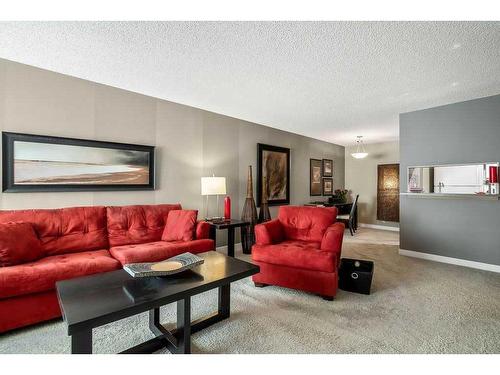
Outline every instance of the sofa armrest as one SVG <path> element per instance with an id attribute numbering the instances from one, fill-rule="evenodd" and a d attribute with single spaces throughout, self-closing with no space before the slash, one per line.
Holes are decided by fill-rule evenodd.
<path id="1" fill-rule="evenodd" d="M 197 222 L 196 231 L 196 239 L 210 239 L 210 231 L 211 225 L 207 222 L 203 221 L 199 221 Z"/>
<path id="2" fill-rule="evenodd" d="M 322 239 L 321 246 L 321 250 L 333 252 L 337 254 L 337 264 L 340 264 L 340 258 L 345 226 L 343 223 L 337 222 L 328 227 Z"/>
<path id="3" fill-rule="evenodd" d="M 284 241 L 284 233 L 283 228 L 281 224 L 277 218 L 273 220 L 269 221 L 255 226 L 255 236 L 257 245 L 268 245 L 278 243 Z"/>

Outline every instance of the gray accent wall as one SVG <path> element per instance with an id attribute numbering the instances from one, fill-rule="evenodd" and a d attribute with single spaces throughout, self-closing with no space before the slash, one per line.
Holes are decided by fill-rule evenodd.
<path id="1" fill-rule="evenodd" d="M 400 115 L 400 156 L 401 192 L 407 192 L 407 166 L 493 162 L 500 161 L 500 95 L 489 97 L 457 103 Z M 400 248 L 420 252 L 491 264 L 500 265 L 500 201 L 494 201 L 471 198 L 443 199 L 401 196 L 400 219 Z"/>
<path id="2" fill-rule="evenodd" d="M 291 148 L 291 204 L 300 205 L 308 202 L 313 198 L 309 196 L 309 158 L 332 158 L 335 164 L 334 179 L 335 188 L 344 187 L 344 147 L 215 113 L 143 95 L 0 59 L 0 130 L 16 132 L 152 145 L 156 145 L 157 159 L 157 187 L 156 191 L 39 193 L 0 193 L 0 209 L 46 208 L 71 206 L 173 203 L 179 202 L 186 208 L 200 210 L 200 218 L 204 213 L 204 200 L 200 194 L 200 177 L 214 174 L 226 177 L 228 194 L 232 199 L 232 215 L 236 218 L 240 217 L 246 193 L 247 166 L 252 164 L 254 171 L 254 188 L 256 183 L 257 142 Z M 272 207 L 272 216 L 276 215 L 277 207 Z M 224 236 L 220 235 L 219 245 L 224 243 Z M 212 209 L 215 204 L 215 198 L 211 198 Z"/>

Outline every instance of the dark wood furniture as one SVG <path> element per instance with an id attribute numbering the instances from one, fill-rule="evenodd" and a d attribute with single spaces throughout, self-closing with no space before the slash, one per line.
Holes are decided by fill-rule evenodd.
<path id="1" fill-rule="evenodd" d="M 331 203 L 327 201 L 318 201 L 316 202 L 312 202 L 308 204 L 305 205 L 308 206 L 317 206 L 332 207 L 336 207 L 338 210 L 338 215 L 349 215 L 351 212 L 353 205 L 354 202 L 336 203 Z M 358 227 L 358 208 L 356 204 L 356 206 L 353 215 L 353 227 L 356 231 Z"/>
<path id="2" fill-rule="evenodd" d="M 199 254 L 206 261 L 192 270 L 167 277 L 139 278 L 134 279 L 124 270 L 115 271 L 57 282 L 56 286 L 59 302 L 68 333 L 71 337 L 71 353 L 92 353 L 92 329 L 128 317 L 144 312 L 149 310 L 149 327 L 156 337 L 123 352 L 128 354 L 135 353 L 150 353 L 165 347 L 173 353 L 191 353 L 191 334 L 201 330 L 230 316 L 230 283 L 260 272 L 258 266 L 211 251 Z M 218 310 L 209 316 L 191 322 L 191 296 L 208 291 L 218 287 Z M 160 307 L 177 301 L 177 328 L 172 331 L 167 330 L 159 321 Z"/>
<path id="3" fill-rule="evenodd" d="M 351 208 L 349 213 L 347 214 L 338 214 L 337 219 L 337 221 L 342 222 L 346 224 L 350 231 L 352 237 L 357 230 L 357 207 L 359 195 L 356 195 L 354 202 L 351 204 Z"/>
<path id="4" fill-rule="evenodd" d="M 222 230 L 227 229 L 227 255 L 234 258 L 235 236 L 235 228 L 245 227 L 251 224 L 247 221 L 238 220 L 234 219 L 230 219 L 232 220 L 217 222 L 219 221 L 206 221 L 211 224 L 210 237 L 216 244 L 216 230 Z"/>

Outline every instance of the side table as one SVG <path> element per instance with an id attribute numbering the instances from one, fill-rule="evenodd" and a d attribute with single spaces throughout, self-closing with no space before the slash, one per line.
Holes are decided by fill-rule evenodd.
<path id="1" fill-rule="evenodd" d="M 214 221 L 206 220 L 211 225 L 210 234 L 210 238 L 216 242 L 216 230 L 220 230 L 227 229 L 227 249 L 228 247 L 227 255 L 234 258 L 235 236 L 235 228 L 243 227 L 251 224 L 246 221 L 232 219 L 225 221 Z"/>

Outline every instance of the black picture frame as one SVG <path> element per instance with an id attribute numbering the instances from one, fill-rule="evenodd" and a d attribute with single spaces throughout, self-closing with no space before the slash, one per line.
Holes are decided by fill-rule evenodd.
<path id="1" fill-rule="evenodd" d="M 323 177 L 333 177 L 333 170 L 334 164 L 332 159 L 322 159 L 322 173 Z M 329 164 L 329 172 L 327 172 L 328 166 Z"/>
<path id="2" fill-rule="evenodd" d="M 284 154 L 286 158 L 286 170 L 285 199 L 273 199 L 268 196 L 267 198 L 269 206 L 286 205 L 290 204 L 290 166 L 291 168 L 290 159 L 290 149 L 288 148 L 264 144 L 258 143 L 257 146 L 257 198 L 257 206 L 260 207 L 261 203 L 263 188 L 263 153 L 266 151 L 276 152 Z"/>
<path id="3" fill-rule="evenodd" d="M 322 195 L 325 196 L 332 196 L 334 195 L 333 182 L 333 178 L 327 177 L 329 178 L 323 178 L 322 181 Z M 329 192 L 325 187 L 325 184 L 328 182 L 330 182 L 331 186 L 330 184 L 331 188 Z"/>
<path id="4" fill-rule="evenodd" d="M 88 191 L 116 191 L 139 190 L 155 190 L 155 146 L 110 142 L 73 138 L 6 132 L 2 132 L 2 192 L 7 193 L 36 192 L 65 192 Z M 33 143 L 38 143 L 76 146 L 131 151 L 138 151 L 147 152 L 149 160 L 148 167 L 149 177 L 147 183 L 143 184 L 33 184 L 16 184 L 14 178 L 14 142 L 21 141 Z"/>
<path id="5" fill-rule="evenodd" d="M 322 160 L 310 158 L 310 196 L 322 196 Z M 313 175 L 318 173 L 319 170 L 319 175 Z"/>

